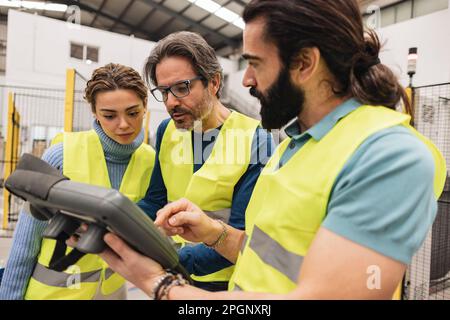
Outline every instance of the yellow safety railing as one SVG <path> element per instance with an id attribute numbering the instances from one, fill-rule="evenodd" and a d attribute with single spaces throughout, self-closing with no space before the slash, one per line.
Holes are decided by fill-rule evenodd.
<path id="1" fill-rule="evenodd" d="M 5 148 L 5 156 L 4 179 L 5 182 L 8 177 L 14 171 L 17 163 L 18 162 L 20 134 L 20 116 L 15 107 L 14 97 L 14 93 L 10 92 L 8 96 L 8 117 L 7 136 Z M 10 210 L 10 206 L 11 198 L 10 193 L 3 187 L 3 217 L 2 228 L 7 230 L 9 222 L 8 219 Z"/>
<path id="2" fill-rule="evenodd" d="M 415 114 L 414 97 L 414 90 L 412 87 L 408 87 L 405 89 L 406 93 L 406 94 L 411 106 L 412 112 L 411 119 L 412 117 L 411 125 L 414 126 L 415 118 Z"/>
<path id="3" fill-rule="evenodd" d="M 402 281 L 397 288 L 394 293 L 392 300 L 402 300 L 403 286 L 403 281 Z"/>
<path id="4" fill-rule="evenodd" d="M 73 123 L 75 92 L 75 76 L 76 74 L 75 69 L 67 69 L 66 74 L 66 83 L 65 106 L 65 113 L 64 132 L 73 132 Z"/>
<path id="5" fill-rule="evenodd" d="M 150 118 L 150 110 L 147 110 L 145 118 L 144 129 L 144 143 L 149 144 L 149 136 Z"/>
<path id="6" fill-rule="evenodd" d="M 405 90 L 408 98 L 411 104 L 413 103 L 413 88 L 409 87 L 408 86 Z"/>

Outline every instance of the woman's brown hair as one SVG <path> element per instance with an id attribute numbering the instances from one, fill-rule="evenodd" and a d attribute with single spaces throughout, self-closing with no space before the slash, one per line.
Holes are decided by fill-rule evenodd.
<path id="1" fill-rule="evenodd" d="M 148 89 L 145 83 L 137 71 L 130 67 L 119 64 L 110 63 L 93 71 L 91 79 L 87 83 L 85 91 L 85 98 L 91 106 L 93 114 L 96 112 L 96 97 L 98 93 L 108 91 L 123 89 L 133 90 L 142 99 L 145 108 L 148 95 Z"/>

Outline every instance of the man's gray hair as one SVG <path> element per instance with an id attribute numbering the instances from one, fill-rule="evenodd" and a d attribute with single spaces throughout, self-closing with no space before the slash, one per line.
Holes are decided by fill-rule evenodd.
<path id="1" fill-rule="evenodd" d="M 158 42 L 152 51 L 146 62 L 144 69 L 144 77 L 150 87 L 150 82 L 156 86 L 158 85 L 156 77 L 156 67 L 164 58 L 171 57 L 183 57 L 188 59 L 197 75 L 203 77 L 202 81 L 205 87 L 207 86 L 209 81 L 213 80 L 216 75 L 220 74 L 220 86 L 216 95 L 219 99 L 223 86 L 223 69 L 219 62 L 214 50 L 201 35 L 191 32 L 183 31 L 170 34 Z"/>

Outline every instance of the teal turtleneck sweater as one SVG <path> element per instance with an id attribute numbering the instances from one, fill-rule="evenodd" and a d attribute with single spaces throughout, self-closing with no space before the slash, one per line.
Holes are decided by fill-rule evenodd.
<path id="1" fill-rule="evenodd" d="M 30 278 L 33 272 L 41 246 L 42 236 L 44 230 L 47 225 L 47 222 L 36 220 L 29 213 L 22 210 L 20 214 L 18 223 L 14 235 L 13 242 L 9 257 L 0 287 L 0 300 L 19 300 L 24 298 L 25 292 Z M 134 151 L 143 143 L 144 135 L 143 130 L 132 143 L 128 145 L 122 145 L 109 138 L 98 123 L 95 120 L 93 127 L 100 139 L 104 153 L 107 167 L 112 188 L 119 190 L 123 176 Z M 59 143 L 49 148 L 41 158 L 62 172 L 63 170 L 63 144 Z"/>

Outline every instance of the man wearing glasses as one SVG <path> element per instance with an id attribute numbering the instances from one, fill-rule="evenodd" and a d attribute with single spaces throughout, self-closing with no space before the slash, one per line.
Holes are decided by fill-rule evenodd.
<path id="1" fill-rule="evenodd" d="M 262 169 L 271 155 L 273 144 L 272 136 L 261 128 L 258 121 L 226 108 L 220 101 L 223 75 L 221 66 L 213 50 L 200 35 L 189 32 L 181 32 L 172 34 L 158 42 L 148 58 L 145 68 L 145 76 L 154 88 L 150 91 L 156 100 L 164 103 L 171 118 L 162 122 L 157 131 L 156 152 L 156 161 L 147 196 L 138 204 L 152 219 L 156 218 L 156 212 L 169 203 L 185 198 L 196 204 L 211 217 L 221 222 L 225 233 L 225 224 L 243 230 L 245 225 L 245 212 L 254 187 Z M 233 271 L 233 264 L 212 249 L 219 244 L 227 234 L 222 234 L 215 242 L 208 244 L 198 244 L 186 243 L 178 237 L 174 238 L 182 247 L 179 252 L 181 262 L 191 274 L 197 286 L 211 291 L 226 290 L 229 279 Z"/>

